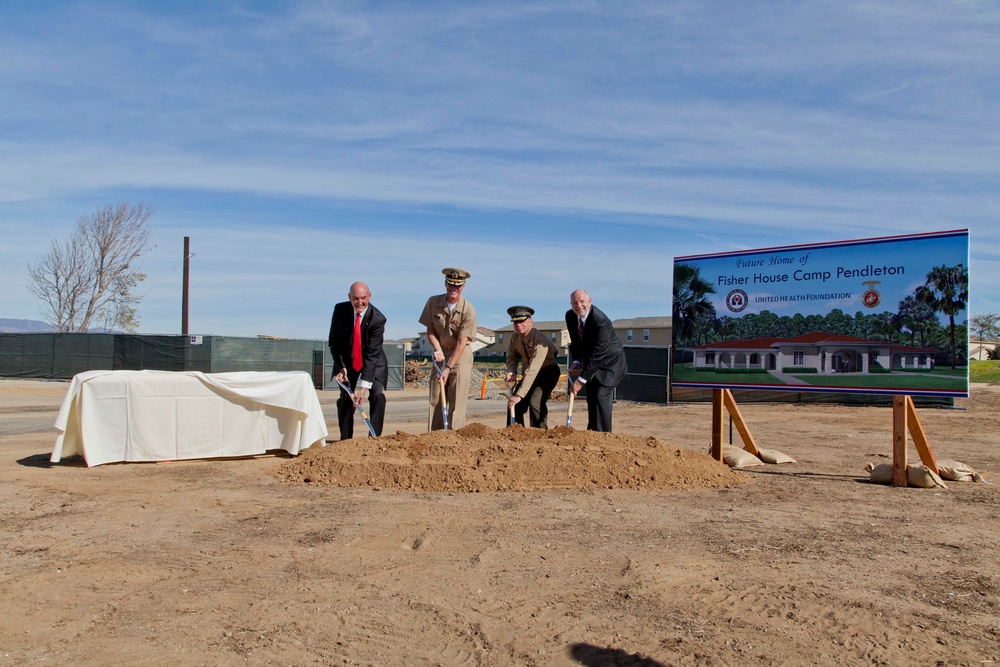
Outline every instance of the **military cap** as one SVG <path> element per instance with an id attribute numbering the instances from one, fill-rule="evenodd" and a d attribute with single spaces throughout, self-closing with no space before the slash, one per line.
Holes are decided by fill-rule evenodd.
<path id="1" fill-rule="evenodd" d="M 462 286 L 470 276 L 469 272 L 459 268 L 446 268 L 441 271 L 445 276 L 445 283 L 449 285 L 458 286 Z"/>
<path id="2" fill-rule="evenodd" d="M 513 306 L 507 309 L 507 311 L 511 318 L 511 322 L 521 322 L 533 316 L 534 310 L 527 306 L 517 305 L 519 306 Z"/>

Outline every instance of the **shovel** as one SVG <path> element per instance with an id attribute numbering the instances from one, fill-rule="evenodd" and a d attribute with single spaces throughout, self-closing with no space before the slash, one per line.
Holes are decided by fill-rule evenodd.
<path id="1" fill-rule="evenodd" d="M 516 424 L 515 415 L 515 409 L 513 405 L 509 409 L 509 414 L 508 425 L 512 426 Z M 509 394 L 510 398 L 514 396 L 514 390 L 516 383 L 511 384 L 507 382 L 505 373 L 504 378 L 504 382 L 508 389 Z"/>
<path id="2" fill-rule="evenodd" d="M 575 396 L 576 395 L 572 392 L 573 380 L 569 375 L 567 378 L 568 384 L 567 388 L 568 402 L 568 408 L 566 420 L 566 427 L 571 428 L 572 415 Z"/>
<path id="3" fill-rule="evenodd" d="M 364 410 L 354 394 L 348 385 L 342 382 L 334 376 L 339 386 L 348 394 L 356 408 L 360 413 L 372 437 L 377 437 L 375 430 L 372 424 L 365 413 Z"/>
<path id="4" fill-rule="evenodd" d="M 443 430 L 448 430 L 448 417 L 447 402 L 445 390 L 445 384 L 442 376 L 444 369 L 444 362 L 439 366 L 432 358 L 431 362 L 434 368 L 437 373 L 440 390 L 441 406 L 443 425 Z"/>

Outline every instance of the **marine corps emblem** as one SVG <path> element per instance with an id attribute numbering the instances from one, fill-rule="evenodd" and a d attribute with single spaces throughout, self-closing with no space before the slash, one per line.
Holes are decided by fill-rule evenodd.
<path id="1" fill-rule="evenodd" d="M 869 308 L 874 308 L 878 306 L 881 301 L 881 295 L 875 288 L 881 281 L 863 281 L 862 285 L 868 286 L 862 297 L 862 301 L 863 305 Z"/>

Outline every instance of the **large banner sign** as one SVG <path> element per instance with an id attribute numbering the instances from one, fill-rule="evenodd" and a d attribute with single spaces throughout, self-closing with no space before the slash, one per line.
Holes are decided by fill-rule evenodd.
<path id="1" fill-rule="evenodd" d="M 968 395 L 967 350 L 969 230 L 950 231 L 679 257 L 674 258 L 673 310 L 674 386 L 964 397 Z"/>

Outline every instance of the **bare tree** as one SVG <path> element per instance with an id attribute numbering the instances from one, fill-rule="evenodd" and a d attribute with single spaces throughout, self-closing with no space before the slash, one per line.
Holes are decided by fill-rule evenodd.
<path id="1" fill-rule="evenodd" d="M 972 316 L 969 321 L 969 330 L 978 338 L 979 344 L 979 358 L 981 361 L 984 343 L 988 341 L 995 341 L 1000 339 L 1000 315 L 993 313 L 977 313 Z"/>
<path id="2" fill-rule="evenodd" d="M 134 291 L 147 276 L 138 270 L 137 260 L 153 248 L 148 222 L 155 212 L 153 207 L 142 204 L 119 203 L 98 208 L 94 213 L 79 219 L 73 237 L 67 242 L 52 241 L 48 253 L 41 257 L 36 264 L 28 266 L 28 290 L 44 302 L 43 316 L 60 332 L 86 332 L 93 326 L 134 331 L 140 323 L 136 308 L 142 297 Z"/>

